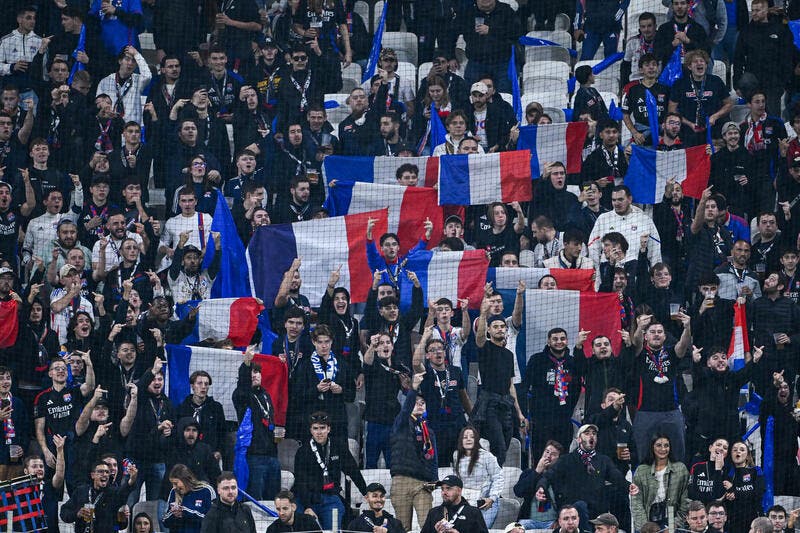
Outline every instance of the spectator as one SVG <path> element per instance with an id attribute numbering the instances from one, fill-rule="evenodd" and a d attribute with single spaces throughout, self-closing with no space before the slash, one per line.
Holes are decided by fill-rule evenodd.
<path id="1" fill-rule="evenodd" d="M 540 479 L 545 470 L 552 467 L 564 452 L 564 448 L 560 443 L 551 440 L 547 442 L 543 453 L 535 467 L 524 470 L 513 489 L 516 496 L 524 498 L 518 519 L 522 526 L 526 529 L 549 529 L 558 517 L 555 504 L 555 496 L 551 487 L 547 492 L 542 488 L 537 488 Z"/>
<path id="2" fill-rule="evenodd" d="M 638 82 L 632 82 L 625 87 L 621 106 L 623 113 L 623 122 L 630 132 L 634 141 L 638 145 L 645 145 L 648 138 L 652 139 L 658 137 L 658 132 L 650 132 L 649 109 L 647 105 L 648 93 L 655 99 L 658 115 L 658 123 L 662 122 L 662 118 L 667 109 L 667 104 L 669 96 L 669 88 L 658 82 L 659 68 L 658 61 L 651 51 L 640 55 L 638 62 L 639 75 Z M 642 24 L 640 16 L 640 28 Z"/>
<path id="3" fill-rule="evenodd" d="M 662 528 L 668 521 L 668 507 L 674 508 L 676 524 L 683 527 L 689 504 L 687 493 L 689 473 L 684 464 L 675 458 L 669 437 L 661 433 L 656 433 L 650 441 L 644 460 L 634 473 L 633 482 L 640 487 L 640 492 L 630 500 L 635 530 L 642 530 L 646 522 L 654 522 Z"/>
<path id="4" fill-rule="evenodd" d="M 471 426 L 466 426 L 460 432 L 458 438 L 458 447 L 453 462 L 453 470 L 466 486 L 461 493 L 469 500 L 475 499 L 476 507 L 480 510 L 488 529 L 494 524 L 499 508 L 499 499 L 504 488 L 505 478 L 502 470 L 499 466 L 494 455 L 480 446 L 480 434 L 477 429 Z"/>
<path id="5" fill-rule="evenodd" d="M 364 354 L 364 381 L 366 386 L 364 419 L 367 423 L 367 433 L 365 441 L 366 457 L 365 464 L 366 468 L 377 468 L 379 458 L 382 453 L 385 465 L 391 465 L 391 452 L 390 437 L 393 423 L 400 409 L 397 397 L 403 383 L 408 384 L 409 375 L 392 363 L 393 346 L 392 337 L 389 333 L 380 333 L 371 337 L 369 346 Z"/>
<path id="6" fill-rule="evenodd" d="M 117 72 L 100 80 L 96 95 L 107 94 L 111 99 L 114 112 L 127 121 L 132 121 L 142 125 L 143 121 L 142 108 L 140 104 L 140 96 L 149 84 L 152 76 L 148 65 L 143 57 L 138 51 L 134 45 L 129 44 L 117 52 L 119 67 Z M 138 67 L 140 72 L 138 74 L 133 71 Z"/>
<path id="7" fill-rule="evenodd" d="M 278 514 L 278 519 L 271 523 L 267 530 L 268 533 L 282 533 L 300 530 L 310 532 L 319 532 L 319 523 L 316 518 L 308 513 L 298 513 L 296 500 L 294 494 L 287 490 L 282 490 L 274 496 L 275 509 Z"/>
<path id="8" fill-rule="evenodd" d="M 729 532 L 734 533 L 742 533 L 745 529 L 749 529 L 747 524 L 759 516 L 762 510 L 760 504 L 764 491 L 764 478 L 759 468 L 755 467 L 751 453 L 747 444 L 741 441 L 735 441 L 731 448 L 731 459 L 733 471 L 727 477 L 723 484 L 726 490 L 727 513 L 729 517 Z"/>
<path id="9" fill-rule="evenodd" d="M 212 487 L 205 482 L 199 480 L 189 468 L 182 464 L 177 464 L 169 471 L 169 482 L 173 485 L 167 500 L 168 509 L 163 518 L 164 524 L 172 531 L 183 533 L 199 533 L 205 516 L 210 509 L 216 494 Z"/>
<path id="10" fill-rule="evenodd" d="M 663 66 L 667 63 L 677 47 L 681 47 L 681 56 L 684 57 L 689 51 L 710 49 L 708 42 L 708 33 L 701 24 L 696 23 L 690 14 L 689 4 L 688 0 L 671 0 L 672 17 L 658 27 L 654 42 L 654 53 Z M 691 65 L 691 61 L 685 59 L 681 62 Z"/>
<path id="11" fill-rule="evenodd" d="M 610 3 L 592 2 L 576 5 L 576 16 L 573 35 L 576 41 L 583 42 L 581 60 L 592 60 L 596 54 L 602 41 L 604 48 L 604 57 L 608 57 L 616 52 L 618 48 L 618 42 L 622 18 L 630 2 L 623 1 L 616 5 Z"/>
<path id="12" fill-rule="evenodd" d="M 354 519 L 347 528 L 350 531 L 360 531 L 371 532 L 376 527 L 386 528 L 387 533 L 401 533 L 405 530 L 399 520 L 384 510 L 385 498 L 386 491 L 382 484 L 378 483 L 370 483 L 366 488 L 365 500 L 369 506 L 369 509 L 362 511 L 361 515 Z M 380 522 L 380 527 L 376 524 Z"/>
<path id="13" fill-rule="evenodd" d="M 78 486 L 70 498 L 62 507 L 59 514 L 62 520 L 67 523 L 74 523 L 79 530 L 93 529 L 102 530 L 113 530 L 116 520 L 117 509 L 124 503 L 136 484 L 137 471 L 135 466 L 130 467 L 130 478 L 126 484 L 118 487 L 109 487 L 110 468 L 103 462 L 99 460 L 92 465 L 90 477 L 91 481 L 88 485 L 84 484 Z"/>
<path id="14" fill-rule="evenodd" d="M 252 512 L 248 506 L 238 501 L 238 486 L 236 478 L 233 472 L 225 471 L 217 478 L 216 485 L 217 498 L 213 502 L 202 523 L 201 533 L 224 533 L 236 530 L 245 533 L 256 533 L 255 522 Z"/>
<path id="15" fill-rule="evenodd" d="M 644 76 L 641 70 L 640 59 L 647 54 L 654 54 L 654 42 L 657 26 L 656 16 L 650 12 L 644 12 L 639 15 L 638 22 L 639 34 L 629 38 L 625 45 L 623 61 L 621 65 L 621 82 L 624 88 L 631 81 L 635 81 L 640 79 Z M 635 65 L 640 69 L 636 72 L 632 72 L 632 68 Z"/>
<path id="16" fill-rule="evenodd" d="M 456 475 L 449 475 L 435 484 L 442 489 L 442 504 L 430 510 L 421 529 L 422 533 L 432 533 L 445 524 L 451 524 L 451 529 L 456 529 L 460 532 L 471 533 L 486 533 L 488 529 L 481 513 L 466 500 L 462 497 L 463 481 Z"/>

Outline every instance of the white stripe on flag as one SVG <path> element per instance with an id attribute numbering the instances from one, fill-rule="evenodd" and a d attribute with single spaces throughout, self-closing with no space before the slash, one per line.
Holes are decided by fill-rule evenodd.
<path id="1" fill-rule="evenodd" d="M 540 280 L 543 276 L 550 274 L 550 269 L 546 268 L 523 268 L 497 267 L 495 270 L 495 289 L 500 290 L 516 290 L 520 279 L 526 283 L 527 288 L 532 289 L 537 287 Z"/>
<path id="2" fill-rule="evenodd" d="M 501 190 L 500 157 L 499 153 L 479 155 L 468 157 L 469 178 L 470 188 L 470 205 L 489 203 L 500 200 L 502 196 Z"/>
<path id="3" fill-rule="evenodd" d="M 339 286 L 350 287 L 349 254 L 346 226 L 344 217 L 334 217 L 330 218 L 297 223 L 292 224 L 297 252 L 302 261 L 300 270 L 302 281 L 301 293 L 306 296 L 313 305 L 318 305 L 327 287 L 327 283 L 331 271 L 341 266 Z"/>
<path id="4" fill-rule="evenodd" d="M 428 265 L 427 273 L 428 277 L 428 281 L 427 285 L 428 289 L 427 294 L 429 299 L 449 298 L 455 306 L 457 304 L 459 281 L 459 266 L 463 256 L 463 252 L 438 253 L 434 253 Z"/>
<path id="5" fill-rule="evenodd" d="M 198 316 L 198 335 L 201 340 L 211 338 L 219 340 L 228 338 L 230 330 L 230 309 L 233 302 L 239 298 L 221 298 L 219 299 L 210 299 L 202 302 Z"/>
<path id="6" fill-rule="evenodd" d="M 743 367 L 745 363 L 744 356 L 744 343 L 742 327 L 740 326 L 735 326 L 733 330 L 733 350 L 728 360 L 728 365 L 732 370 L 737 370 Z"/>
<path id="7" fill-rule="evenodd" d="M 553 328 L 560 327 L 567 331 L 568 344 L 573 345 L 579 330 L 580 308 L 580 292 L 567 290 L 549 291 L 534 289 L 528 289 L 525 293 L 526 347 L 528 354 L 538 353 L 544 348 L 547 342 L 547 332 Z"/>
<path id="8" fill-rule="evenodd" d="M 238 369 L 241 362 L 241 352 L 233 350 L 225 350 L 221 349 L 191 346 L 191 356 L 188 372 L 190 376 L 194 371 L 205 370 L 213 377 L 213 384 L 209 394 L 215 396 L 222 403 L 226 420 L 237 420 L 237 416 L 231 400 L 238 378 Z M 172 399 L 176 405 L 183 399 Z"/>
<path id="9" fill-rule="evenodd" d="M 350 206 L 348 213 L 353 214 L 380 209 L 388 207 L 388 232 L 397 233 L 399 226 L 402 203 L 405 191 L 405 187 L 394 185 L 379 185 L 360 182 L 356 182 L 352 191 Z"/>
<path id="10" fill-rule="evenodd" d="M 397 181 L 395 175 L 398 168 L 404 164 L 412 164 L 417 166 L 419 171 L 418 178 L 418 182 L 421 187 L 425 184 L 428 157 L 424 156 L 416 157 L 405 157 L 401 158 L 388 156 L 376 156 L 373 161 L 373 183 L 377 184 L 392 185 L 397 185 Z"/>
<path id="11" fill-rule="evenodd" d="M 559 124 L 541 125 L 537 126 L 536 135 L 536 152 L 540 167 L 540 175 L 543 171 L 545 162 L 553 162 L 560 161 L 566 165 L 567 161 L 567 155 L 566 134 L 568 123 Z"/>
<path id="12" fill-rule="evenodd" d="M 654 195 L 655 202 L 660 202 L 663 196 L 667 181 L 671 178 L 675 176 L 676 182 L 681 183 L 685 180 L 687 174 L 686 161 L 686 153 L 684 149 L 665 152 L 660 151 L 656 152 L 656 181 Z"/>

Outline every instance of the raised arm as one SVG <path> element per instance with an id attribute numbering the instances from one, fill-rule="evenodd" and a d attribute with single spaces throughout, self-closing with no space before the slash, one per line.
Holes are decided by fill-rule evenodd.
<path id="1" fill-rule="evenodd" d="M 129 402 L 124 415 L 120 423 L 120 432 L 121 436 L 125 437 L 129 434 L 134 422 L 138 406 L 138 386 L 134 383 L 128 384 L 129 392 Z"/>
<path id="2" fill-rule="evenodd" d="M 524 296 L 526 288 L 526 284 L 523 280 L 519 280 L 516 292 L 514 307 L 512 313 L 512 325 L 517 329 L 521 328 L 524 309 Z"/>
<path id="3" fill-rule="evenodd" d="M 683 358 L 687 351 L 692 346 L 691 321 L 691 317 L 682 312 L 677 315 L 683 326 L 683 330 L 681 336 L 675 346 L 675 351 L 677 358 Z"/>
<path id="4" fill-rule="evenodd" d="M 85 381 L 80 388 L 83 397 L 87 397 L 95 388 L 95 377 L 93 365 L 90 355 L 90 350 L 85 352 L 78 352 L 85 365 Z"/>
<path id="5" fill-rule="evenodd" d="M 287 305 L 288 301 L 288 296 L 294 275 L 299 269 L 301 265 L 301 259 L 298 257 L 293 260 L 292 264 L 284 275 L 280 286 L 275 298 L 274 305 L 276 307 L 283 307 Z"/>

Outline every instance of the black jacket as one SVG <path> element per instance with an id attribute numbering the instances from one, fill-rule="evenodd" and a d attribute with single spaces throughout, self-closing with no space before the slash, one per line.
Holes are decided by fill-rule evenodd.
<path id="1" fill-rule="evenodd" d="M 771 21 L 764 23 L 751 22 L 738 34 L 733 69 L 733 82 L 736 87 L 741 77 L 745 72 L 749 72 L 756 76 L 762 87 L 773 87 L 782 89 L 792 75 L 792 36 L 786 25 L 781 22 Z"/>
<path id="2" fill-rule="evenodd" d="M 175 464 L 183 464 L 189 468 L 199 480 L 213 484 L 221 472 L 218 461 L 213 455 L 213 451 L 208 445 L 198 441 L 191 446 L 185 441 L 183 434 L 185 427 L 195 421 L 190 417 L 182 417 L 178 422 L 176 429 L 172 432 L 173 438 L 172 446 L 166 452 L 166 474 L 162 480 L 161 491 L 161 498 L 167 500 L 172 487 L 169 478 L 169 473 Z"/>
<path id="3" fill-rule="evenodd" d="M 295 457 L 295 479 L 292 491 L 306 508 L 321 503 L 321 495 L 338 495 L 341 491 L 340 481 L 342 472 L 348 476 L 363 495 L 366 490 L 366 484 L 356 461 L 349 451 L 344 439 L 328 439 L 327 444 L 323 446 L 317 445 L 320 458 L 324 461 L 328 454 L 327 448 L 329 447 L 329 458 L 327 466 L 330 480 L 333 484 L 333 489 L 324 490 L 323 471 L 319 464 L 317 456 L 312 448 L 310 439 L 303 442 Z"/>
<path id="4" fill-rule="evenodd" d="M 484 123 L 486 140 L 489 148 L 497 146 L 502 147 L 508 143 L 508 137 L 511 127 L 516 124 L 516 118 L 513 113 L 513 109 L 508 113 L 508 105 L 502 105 L 499 100 L 487 103 L 485 125 Z M 476 127 L 475 110 L 471 105 L 468 110 L 467 130 L 476 132 Z"/>
<path id="5" fill-rule="evenodd" d="M 766 191 L 761 191 L 764 187 L 759 184 L 768 183 L 768 180 L 760 178 L 754 174 L 753 159 L 744 147 L 739 147 L 731 152 L 726 146 L 719 150 L 711 156 L 711 172 L 709 182 L 715 192 L 723 194 L 727 200 L 730 211 L 740 216 L 757 214 L 760 209 L 759 200 Z M 749 179 L 746 185 L 740 185 L 735 178 L 736 175 L 745 175 Z"/>
<path id="6" fill-rule="evenodd" d="M 463 497 L 458 505 L 448 504 L 444 503 L 431 509 L 421 529 L 421 533 L 436 533 L 435 525 L 446 516 L 448 521 L 452 523 L 454 528 L 460 533 L 489 533 L 482 514 L 478 508 L 470 505 Z"/>
<path id="7" fill-rule="evenodd" d="M 494 9 L 488 13 L 479 10 L 476 5 L 462 11 L 456 22 L 456 32 L 463 35 L 466 45 L 466 55 L 468 59 L 481 63 L 489 64 L 508 63 L 511 48 L 516 42 L 521 33 L 519 26 L 519 18 L 509 5 L 497 2 Z M 478 34 L 475 30 L 475 21 L 476 17 L 484 18 L 484 22 L 489 28 L 489 32 L 485 35 Z"/>
<path id="8" fill-rule="evenodd" d="M 422 317 L 423 311 L 423 292 L 421 288 L 413 287 L 412 292 L 411 307 L 407 312 L 400 314 L 398 321 L 394 326 L 396 330 L 396 338 L 394 342 L 394 353 L 393 360 L 399 365 L 404 365 L 409 368 L 411 367 L 412 351 L 411 333 L 413 328 Z M 377 290 L 370 289 L 366 303 L 365 322 L 371 334 L 379 332 L 389 331 L 390 324 L 379 315 L 377 301 Z"/>
<path id="9" fill-rule="evenodd" d="M 199 416 L 200 432 L 199 441 L 209 446 L 212 452 L 222 451 L 226 433 L 225 417 L 222 404 L 214 399 L 213 396 L 208 396 L 202 406 L 197 406 L 193 403 L 191 394 L 184 399 L 177 409 L 177 415 L 179 420 L 184 417 L 194 417 L 195 411 L 199 411 Z"/>
<path id="10" fill-rule="evenodd" d="M 287 525 L 279 519 L 272 522 L 265 532 L 270 533 L 287 533 L 296 531 L 301 532 L 321 532 L 320 524 L 318 522 L 314 517 L 301 513 L 295 512 L 292 525 Z"/>
<path id="11" fill-rule="evenodd" d="M 247 451 L 247 455 L 261 455 L 273 457 L 277 457 L 277 446 L 274 441 L 275 411 L 270 394 L 260 386 L 253 388 L 251 384 L 251 367 L 242 363 L 239 368 L 237 386 L 232 395 L 232 400 L 237 413 L 237 417 L 240 423 L 248 407 L 251 411 L 253 428 L 251 444 Z"/>
<path id="12" fill-rule="evenodd" d="M 213 501 L 211 508 L 206 515 L 203 521 L 202 526 L 201 533 L 256 533 L 255 522 L 252 512 L 248 506 L 242 503 L 237 501 L 231 506 L 224 504 L 218 498 Z"/>
<path id="13" fill-rule="evenodd" d="M 537 472 L 534 468 L 530 468 L 523 471 L 513 489 L 515 495 L 524 499 L 518 517 L 519 520 L 528 519 L 530 516 L 530 510 L 535 498 L 535 494 L 538 489 L 538 484 L 543 474 Z"/>
<path id="14" fill-rule="evenodd" d="M 137 412 L 129 434 L 135 437 L 127 440 L 127 451 L 138 464 L 163 462 L 169 445 L 170 438 L 164 436 L 157 428 L 158 424 L 166 420 L 172 421 L 174 427 L 177 420 L 174 406 L 163 392 L 157 397 L 146 390 L 153 379 L 153 373 L 149 371 L 144 373 L 138 384 L 140 393 L 138 397 Z"/>
<path id="15" fill-rule="evenodd" d="M 347 526 L 347 530 L 352 531 L 360 531 L 372 533 L 374 526 L 380 526 L 386 528 L 389 533 L 405 533 L 405 528 L 399 520 L 389 513 L 384 510 L 380 519 L 375 517 L 375 512 L 371 510 L 365 510 Z"/>
<path id="16" fill-rule="evenodd" d="M 597 472 L 589 474 L 579 455 L 577 450 L 568 454 L 562 455 L 556 463 L 549 469 L 545 471 L 537 486 L 547 489 L 552 484 L 555 490 L 558 505 L 572 504 L 580 500 L 586 501 L 590 516 L 596 516 L 601 513 L 609 510 L 609 506 L 607 496 L 609 492 L 606 482 L 610 482 L 615 487 L 626 490 L 630 485 L 608 456 L 597 453 L 591 462 Z"/>
<path id="17" fill-rule="evenodd" d="M 619 355 L 602 359 L 592 355 L 587 358 L 582 348 L 574 348 L 574 362 L 579 374 L 583 378 L 586 391 L 585 406 L 585 418 L 601 411 L 600 405 L 604 399 L 604 391 L 611 387 L 617 388 L 624 391 L 626 382 L 633 365 L 634 354 L 632 349 L 623 345 Z"/>
<path id="18" fill-rule="evenodd" d="M 701 25 L 690 18 L 686 24 L 679 24 L 672 18 L 658 27 L 654 41 L 654 52 L 656 56 L 662 64 L 666 64 L 669 60 L 674 50 L 672 43 L 676 32 L 675 28 L 676 24 L 679 30 L 686 31 L 687 35 L 691 42 L 683 47 L 686 52 L 698 49 L 703 49 L 710 52 L 707 34 Z M 686 27 L 687 23 L 689 25 L 688 30 Z"/>
<path id="19" fill-rule="evenodd" d="M 110 486 L 104 489 L 102 495 L 96 502 L 95 508 L 94 531 L 115 531 L 117 509 L 126 503 L 125 502 L 132 489 L 127 482 L 120 486 L 114 487 Z M 60 519 L 67 523 L 75 523 L 75 531 L 84 531 L 88 524 L 76 514 L 84 505 L 97 498 L 96 492 L 92 491 L 90 501 L 90 485 L 83 484 L 76 487 L 69 500 L 60 509 Z"/>
<path id="20" fill-rule="evenodd" d="M 638 457 L 631 424 L 627 419 L 624 412 L 620 413 L 612 405 L 596 413 L 587 419 L 589 423 L 597 425 L 599 430 L 598 432 L 597 447 L 598 452 L 609 457 L 620 471 L 624 473 L 632 466 L 630 461 L 624 462 L 617 458 L 616 453 L 618 443 L 627 443 L 632 462 Z"/>
<path id="21" fill-rule="evenodd" d="M 555 189 L 549 179 L 539 179 L 534 182 L 533 200 L 529 204 L 528 220 L 532 221 L 537 217 L 541 215 L 547 216 L 553 223 L 556 231 L 564 231 L 568 225 L 569 215 L 576 207 L 580 209 L 580 204 L 577 200 L 576 196 L 567 190 L 566 185 L 561 189 Z M 591 231 L 591 225 L 586 233 L 587 238 Z"/>
<path id="22" fill-rule="evenodd" d="M 410 417 L 416 401 L 417 391 L 411 389 L 407 394 L 400 412 L 395 420 L 391 434 L 391 454 L 392 458 L 390 472 L 391 476 L 401 475 L 428 482 L 435 482 L 438 478 L 438 464 L 435 452 L 432 458 L 425 458 L 422 448 L 422 443 L 417 440 L 414 427 L 414 420 Z M 430 429 L 430 438 L 436 451 L 436 443 L 434 431 Z"/>
<path id="23" fill-rule="evenodd" d="M 555 364 L 551 360 L 553 356 L 548 345 L 543 351 L 533 355 L 528 362 L 523 382 L 523 392 L 531 395 L 530 412 L 539 424 L 549 426 L 553 424 L 569 423 L 569 418 L 580 396 L 581 382 L 581 376 L 574 358 L 568 351 L 564 354 L 564 368 L 566 373 L 567 391 L 566 403 L 561 405 L 558 397 L 554 395 Z"/>

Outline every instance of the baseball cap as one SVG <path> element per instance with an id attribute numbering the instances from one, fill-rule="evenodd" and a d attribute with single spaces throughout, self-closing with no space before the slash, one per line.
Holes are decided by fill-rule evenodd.
<path id="1" fill-rule="evenodd" d="M 612 526 L 619 527 L 619 523 L 617 519 L 613 514 L 609 513 L 602 513 L 589 522 L 595 525 L 599 525 Z"/>
<path id="2" fill-rule="evenodd" d="M 9 274 L 13 276 L 17 276 L 16 275 L 12 268 L 6 267 L 0 267 L 0 276 L 4 275 L 5 274 Z"/>
<path id="3" fill-rule="evenodd" d="M 464 224 L 462 218 L 458 215 L 453 214 L 453 215 L 448 216 L 446 220 L 445 221 L 445 226 L 450 223 L 453 222 L 453 223 L 457 223 L 463 226 Z"/>
<path id="4" fill-rule="evenodd" d="M 578 430 L 577 435 L 579 436 L 586 431 L 590 429 L 592 429 L 596 432 L 600 431 L 599 430 L 597 425 L 591 424 L 583 424 Z"/>
<path id="5" fill-rule="evenodd" d="M 474 92 L 478 92 L 482 94 L 487 94 L 489 89 L 487 85 L 483 82 L 478 81 L 478 82 L 473 83 L 471 87 L 470 93 Z"/>
<path id="6" fill-rule="evenodd" d="M 500 321 L 505 323 L 505 319 L 503 316 L 499 315 L 491 315 L 486 321 L 486 323 L 487 327 L 496 321 Z"/>
<path id="7" fill-rule="evenodd" d="M 444 486 L 442 485 L 453 486 L 463 488 L 463 482 L 460 477 L 451 474 L 440 480 L 436 482 L 436 486 L 439 487 Z"/>
<path id="8" fill-rule="evenodd" d="M 511 522 L 503 529 L 504 533 L 508 533 L 514 529 L 520 528 L 523 529 L 525 528 L 518 522 Z"/>
<path id="9" fill-rule="evenodd" d="M 109 401 L 105 398 L 102 397 L 97 399 L 95 403 L 95 407 L 98 407 L 103 406 L 108 408 L 110 405 Z"/>
<path id="10" fill-rule="evenodd" d="M 721 130 L 721 134 L 723 135 L 732 129 L 738 131 L 739 131 L 739 127 L 736 123 L 732 121 L 727 121 L 723 126 Z"/>
<path id="11" fill-rule="evenodd" d="M 202 254 L 201 250 L 195 246 L 191 244 L 188 244 L 183 246 L 183 254 L 186 255 L 187 253 L 191 253 L 193 252 L 198 254 Z"/>
<path id="12" fill-rule="evenodd" d="M 78 268 L 73 265 L 69 264 L 65 264 L 60 268 L 59 272 L 59 276 L 62 277 L 67 276 L 72 271 L 78 272 Z M 0 271 L 2 270 L 1 268 Z"/>
<path id="13" fill-rule="evenodd" d="M 5 181 L 0 181 L 0 186 L 4 186 L 8 187 L 9 191 L 9 192 L 13 192 L 13 188 L 11 184 Z"/>
<path id="14" fill-rule="evenodd" d="M 384 486 L 380 483 L 374 482 L 375 483 L 370 483 L 366 488 L 365 493 L 374 492 L 380 492 L 384 494 L 385 495 L 386 494 L 386 490 Z"/>
<path id="15" fill-rule="evenodd" d="M 274 40 L 270 37 L 265 37 L 260 43 L 260 47 L 261 49 L 270 48 L 278 48 L 278 47 Z"/>

